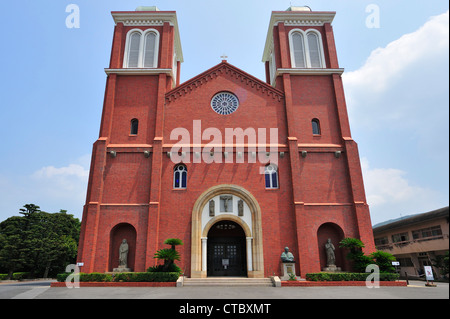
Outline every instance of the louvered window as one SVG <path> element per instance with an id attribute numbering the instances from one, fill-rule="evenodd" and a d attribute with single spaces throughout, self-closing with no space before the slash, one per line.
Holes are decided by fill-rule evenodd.
<path id="1" fill-rule="evenodd" d="M 292 39 L 293 47 L 294 59 L 295 67 L 298 68 L 305 68 L 305 58 L 304 41 L 303 36 L 301 33 L 297 32 L 292 34 Z"/>
<path id="2" fill-rule="evenodd" d="M 130 37 L 129 49 L 128 54 L 128 62 L 127 66 L 130 68 L 137 68 L 139 65 L 140 46 L 141 38 L 141 34 L 137 32 L 134 32 Z"/>
<path id="3" fill-rule="evenodd" d="M 317 30 L 312 29 L 305 31 L 299 29 L 295 29 L 290 32 L 290 36 L 291 64 L 293 68 L 325 68 L 325 62 L 323 53 L 322 42 L 320 34 Z"/>
<path id="4" fill-rule="evenodd" d="M 123 68 L 157 68 L 158 66 L 159 34 L 157 30 L 151 29 L 144 31 L 137 29 L 133 29 L 128 33 Z"/>
<path id="5" fill-rule="evenodd" d="M 150 32 L 146 35 L 145 42 L 144 65 L 145 68 L 152 68 L 156 66 L 155 57 L 156 51 L 155 53 L 156 45 L 156 34 L 152 32 Z"/>
<path id="6" fill-rule="evenodd" d="M 307 36 L 308 40 L 309 56 L 312 69 L 313 68 L 320 68 L 322 67 L 321 62 L 321 60 L 319 48 L 318 36 L 314 33 L 309 32 Z"/>

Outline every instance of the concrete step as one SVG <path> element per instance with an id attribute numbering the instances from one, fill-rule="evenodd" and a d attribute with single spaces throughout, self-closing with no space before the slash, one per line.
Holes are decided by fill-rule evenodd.
<path id="1" fill-rule="evenodd" d="M 269 278 L 256 278 L 234 277 L 211 277 L 207 278 L 184 278 L 183 286 L 252 286 L 269 287 L 273 287 L 273 281 Z"/>

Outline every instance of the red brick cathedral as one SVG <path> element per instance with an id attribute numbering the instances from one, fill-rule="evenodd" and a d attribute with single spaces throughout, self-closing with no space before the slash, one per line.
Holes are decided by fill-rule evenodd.
<path id="1" fill-rule="evenodd" d="M 224 56 L 222 62 L 184 83 L 180 83 L 180 68 L 183 58 L 176 11 L 159 11 L 156 7 L 141 7 L 131 12 L 112 12 L 115 26 L 110 65 L 106 70 L 107 82 L 99 138 L 94 144 L 86 202 L 84 207 L 78 261 L 83 263 L 82 272 L 108 272 L 119 266 L 119 246 L 125 238 L 129 247 L 127 266 L 138 273 L 157 263 L 153 256 L 158 249 L 171 248 L 163 243 L 166 238 L 180 238 L 185 245 L 177 246 L 182 258 L 177 263 L 188 277 L 199 278 L 218 276 L 266 277 L 280 274 L 280 256 L 286 246 L 294 256 L 297 276 L 320 271 L 328 265 L 324 246 L 329 238 L 336 248 L 336 265 L 344 270 L 348 269 L 344 251 L 338 248 L 338 242 L 345 237 L 360 238 L 365 244 L 367 253 L 375 250 L 369 211 L 366 200 L 357 145 L 351 136 L 341 76 L 343 72 L 338 63 L 332 26 L 335 12 L 315 12 L 306 7 L 290 7 L 287 11 L 272 11 L 263 55 L 266 77 L 263 81 L 228 63 Z"/>

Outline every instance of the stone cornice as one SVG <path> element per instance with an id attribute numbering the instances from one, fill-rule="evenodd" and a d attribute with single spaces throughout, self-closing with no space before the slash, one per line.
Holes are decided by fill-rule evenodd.
<path id="1" fill-rule="evenodd" d="M 109 74 L 128 75 L 155 75 L 163 73 L 168 75 L 172 77 L 173 78 L 174 77 L 172 69 L 149 68 L 129 68 L 113 69 L 107 68 L 106 67 L 105 72 L 108 76 Z"/>
<path id="2" fill-rule="evenodd" d="M 284 98 L 284 93 L 281 91 L 256 78 L 224 61 L 216 66 L 189 80 L 170 91 L 166 95 L 166 101 L 170 103 L 170 102 L 195 90 L 204 84 L 218 77 L 218 76 L 226 74 L 237 79 L 254 89 L 262 92 L 275 99 L 280 100 Z"/>
<path id="3" fill-rule="evenodd" d="M 296 75 L 326 75 L 337 74 L 342 75 L 345 69 L 341 68 L 336 69 L 318 68 L 299 68 L 283 69 L 281 68 L 276 70 L 276 76 L 278 76 L 287 73 L 287 74 Z"/>

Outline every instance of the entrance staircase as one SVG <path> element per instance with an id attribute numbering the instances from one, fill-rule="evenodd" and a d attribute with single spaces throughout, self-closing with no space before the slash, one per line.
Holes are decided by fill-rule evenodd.
<path id="1" fill-rule="evenodd" d="M 237 286 L 243 287 L 247 286 L 256 287 L 274 287 L 274 285 L 271 278 L 256 278 L 234 277 L 220 277 L 198 278 L 188 278 L 184 277 L 183 286 L 226 286 L 230 287 Z"/>

